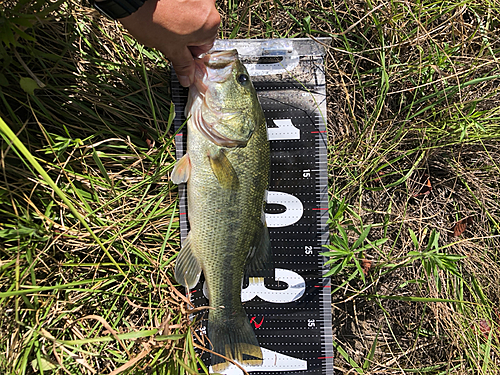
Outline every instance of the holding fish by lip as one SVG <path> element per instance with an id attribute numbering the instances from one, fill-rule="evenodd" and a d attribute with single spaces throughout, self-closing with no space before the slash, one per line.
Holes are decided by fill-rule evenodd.
<path id="1" fill-rule="evenodd" d="M 179 283 L 190 289 L 197 284 L 202 270 L 206 280 L 210 305 L 208 324 L 208 335 L 213 351 L 242 364 L 255 365 L 262 363 L 262 352 L 241 303 L 241 289 L 243 277 L 263 269 L 270 260 L 270 249 L 269 236 L 263 212 L 265 190 L 268 184 L 269 166 L 269 148 L 265 118 L 249 76 L 236 51 L 213 51 L 196 60 L 196 71 L 195 82 L 190 88 L 186 114 L 188 119 L 187 152 L 176 164 L 171 178 L 174 183 L 187 183 L 188 217 L 191 229 L 177 258 L 175 277 Z M 228 366 L 228 362 L 220 356 L 212 355 L 212 365 L 215 371 L 221 371 Z"/>

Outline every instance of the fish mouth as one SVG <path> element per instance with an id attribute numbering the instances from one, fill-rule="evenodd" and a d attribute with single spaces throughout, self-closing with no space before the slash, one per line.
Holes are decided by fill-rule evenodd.
<path id="1" fill-rule="evenodd" d="M 238 54 L 237 50 L 215 50 L 201 55 L 195 59 L 195 78 L 194 85 L 200 95 L 205 96 L 209 82 L 220 83 L 228 79 L 232 72 L 233 66 L 238 60 Z"/>
<path id="2" fill-rule="evenodd" d="M 206 66 L 211 69 L 223 69 L 235 63 L 238 59 L 238 54 L 237 50 L 223 50 L 219 51 L 217 50 L 206 54 L 201 58 Z"/>
<path id="3" fill-rule="evenodd" d="M 247 141 L 235 140 L 227 137 L 219 133 L 215 128 L 216 123 L 212 123 L 203 117 L 201 107 L 210 108 L 210 110 L 216 117 L 229 116 L 233 116 L 237 113 L 229 112 L 223 113 L 221 109 L 210 100 L 210 92 L 208 88 L 211 83 L 221 83 L 230 78 L 235 64 L 238 60 L 238 54 L 237 50 L 214 50 L 195 58 L 195 78 L 194 83 L 190 88 L 188 103 L 186 110 L 186 116 L 191 108 L 191 113 L 194 125 L 207 139 L 220 146 L 227 147 L 241 147 L 246 145 Z M 201 99 L 201 103 L 196 99 Z"/>

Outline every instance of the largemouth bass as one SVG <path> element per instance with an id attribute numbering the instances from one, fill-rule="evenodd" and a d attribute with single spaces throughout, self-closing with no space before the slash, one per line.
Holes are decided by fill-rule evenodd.
<path id="1" fill-rule="evenodd" d="M 210 307 L 208 322 L 208 335 L 213 351 L 242 364 L 257 365 L 262 362 L 262 352 L 241 303 L 241 288 L 244 275 L 253 273 L 263 268 L 270 259 L 270 247 L 269 236 L 263 213 L 264 194 L 268 184 L 269 166 L 269 148 L 265 118 L 251 80 L 236 51 L 214 51 L 196 60 L 195 83 L 190 88 L 186 110 L 187 124 L 187 153 L 176 163 L 171 178 L 174 183 L 187 183 L 188 214 L 190 231 L 177 258 L 175 276 L 179 283 L 190 289 L 196 285 L 203 270 L 207 285 Z M 230 364 L 220 356 L 212 355 L 212 366 L 215 371 L 221 371 Z"/>

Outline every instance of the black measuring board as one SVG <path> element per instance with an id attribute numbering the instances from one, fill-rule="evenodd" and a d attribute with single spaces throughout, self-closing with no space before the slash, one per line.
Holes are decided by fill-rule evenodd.
<path id="1" fill-rule="evenodd" d="M 251 76 L 266 118 L 271 152 L 271 168 L 265 213 L 270 236 L 273 255 L 274 276 L 252 284 L 244 283 L 242 290 L 242 302 L 264 354 L 263 364 L 259 366 L 245 366 L 245 370 L 256 375 L 302 374 L 313 375 L 333 375 L 333 353 L 331 319 L 330 284 L 328 277 L 323 279 L 325 258 L 318 254 L 324 251 L 323 245 L 328 243 L 328 225 L 326 101 L 323 45 L 310 39 L 270 39 L 266 40 L 217 40 L 214 49 L 237 49 Z M 172 97 L 176 109 L 175 128 L 179 129 L 185 121 L 184 111 L 188 90 L 181 87 L 173 73 L 172 82 Z M 187 218 L 187 199 L 184 185 L 179 185 L 181 239 L 185 238 L 189 229 Z M 203 277 L 189 295 L 195 306 L 207 305 L 208 301 L 203 291 Z M 177 158 L 183 157 L 186 147 L 185 127 L 176 135 L 176 148 Z M 242 374 L 241 370 L 232 364 L 229 369 L 221 372 L 226 375 Z M 210 364 L 210 354 L 204 353 L 202 357 L 206 364 Z M 206 334 L 206 326 L 202 325 L 199 334 Z M 330 43 L 325 37 L 321 42 Z"/>

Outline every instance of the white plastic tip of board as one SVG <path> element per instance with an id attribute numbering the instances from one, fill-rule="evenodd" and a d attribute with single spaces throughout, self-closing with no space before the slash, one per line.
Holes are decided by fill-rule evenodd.
<path id="1" fill-rule="evenodd" d="M 256 366 L 249 366 L 241 365 L 247 372 L 260 371 L 280 371 L 287 372 L 292 371 L 307 370 L 307 361 L 285 355 L 261 347 L 263 355 L 263 361 L 262 365 Z M 231 364 L 227 369 L 218 373 L 225 375 L 244 375 L 243 371 L 236 366 Z M 210 365 L 209 371 L 212 373 L 214 372 Z"/>

